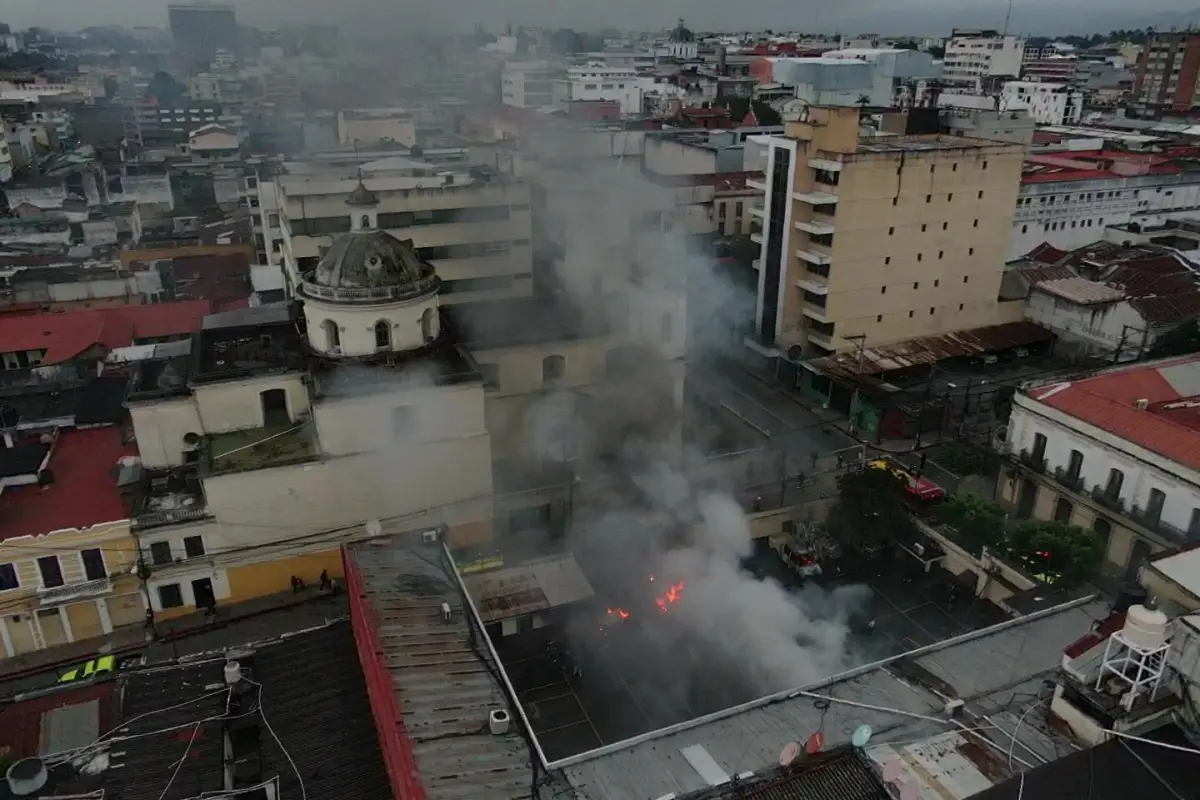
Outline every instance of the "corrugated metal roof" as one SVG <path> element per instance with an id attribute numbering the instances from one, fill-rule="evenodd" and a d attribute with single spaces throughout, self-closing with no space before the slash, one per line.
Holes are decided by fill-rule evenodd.
<path id="1" fill-rule="evenodd" d="M 1070 277 L 1044 281 L 1037 286 L 1039 290 L 1079 305 L 1097 305 L 1117 302 L 1125 298 L 1124 291 L 1104 284 L 1077 277 Z"/>
<path id="2" fill-rule="evenodd" d="M 865 349 L 861 352 L 853 351 L 811 361 L 811 366 L 823 372 L 849 375 L 878 374 L 936 362 L 951 358 L 969 356 L 1048 341 L 1054 337 L 1051 332 L 1028 320 L 984 327 L 931 337 L 926 337 Z"/>
<path id="3" fill-rule="evenodd" d="M 486 623 L 562 606 L 592 597 L 595 593 L 572 555 L 567 554 L 517 566 L 464 576 L 463 581 L 474 600 L 482 621 Z"/>
<path id="4" fill-rule="evenodd" d="M 378 629 L 422 783 L 430 800 L 454 799 L 505 800 L 530 795 L 531 773 L 528 751 L 515 723 L 508 733 L 499 737 L 488 732 L 488 721 L 491 710 L 508 708 L 505 694 L 471 646 L 461 593 L 448 573 L 440 546 L 418 544 L 399 536 L 376 540 L 353 547 L 350 553 L 360 569 L 368 603 L 377 618 Z M 452 622 L 445 622 L 441 604 L 448 603 L 452 610 Z"/>

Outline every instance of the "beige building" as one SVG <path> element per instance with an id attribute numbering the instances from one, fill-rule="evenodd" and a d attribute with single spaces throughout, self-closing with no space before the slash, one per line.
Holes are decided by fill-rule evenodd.
<path id="1" fill-rule="evenodd" d="M 384 143 L 392 143 L 408 147 L 417 144 L 416 122 L 412 113 L 402 108 L 388 108 L 349 109 L 339 111 L 337 117 L 338 142 L 342 144 L 360 144 L 366 146 L 372 146 Z"/>
<path id="2" fill-rule="evenodd" d="M 785 137 L 771 137 L 763 206 L 753 212 L 762 218 L 760 271 L 756 321 L 756 344 L 766 352 L 799 347 L 804 358 L 821 357 L 862 344 L 872 346 L 1010 321 L 999 305 L 998 296 L 1023 159 L 1021 145 L 938 135 L 861 137 L 856 108 L 811 107 L 802 119 L 788 122 Z"/>
<path id="3" fill-rule="evenodd" d="M 1200 536 L 1200 429 L 1193 406 L 1200 393 L 1200 358 L 1191 356 L 1118 368 L 1081 380 L 1032 387 L 1015 394 L 1006 440 L 1013 466 L 1001 473 L 997 497 L 1010 504 L 1017 519 L 1057 520 L 1090 530 L 1103 539 L 1106 555 L 1100 571 L 1113 579 L 1135 582 L 1140 577 L 1165 605 L 1168 600 L 1185 607 L 1188 603 L 1155 584 L 1153 571 L 1142 570 L 1154 555 L 1194 544 Z"/>
<path id="4" fill-rule="evenodd" d="M 524 182 L 398 157 L 366 162 L 354 170 L 311 163 L 286 164 L 273 182 L 274 205 L 280 222 L 282 259 L 294 285 L 300 272 L 311 270 L 336 236 L 346 232 L 380 229 L 402 239 L 411 239 L 420 258 L 434 264 L 441 279 L 440 302 L 449 305 L 469 301 L 530 297 L 533 293 L 530 190 Z"/>
<path id="5" fill-rule="evenodd" d="M 154 500 L 164 512 L 136 530 L 142 552 L 152 554 L 151 607 L 160 615 L 182 614 L 208 602 L 233 602 L 288 589 L 292 575 L 314 583 L 322 571 L 340 576 L 339 543 L 385 531 L 445 527 L 451 548 L 481 547 L 493 538 L 493 521 L 503 531 L 560 524 L 573 492 L 575 462 L 588 450 L 620 445 L 619 435 L 580 424 L 581 415 L 661 389 L 661 424 L 677 427 L 677 387 L 672 375 L 637 369 L 653 359 L 637 356 L 635 321 L 653 313 L 655 349 L 683 348 L 683 319 L 631 302 L 627 337 L 610 331 L 606 320 L 590 318 L 563 301 L 526 297 L 442 307 L 443 280 L 410 244 L 375 228 L 333 235 L 319 260 L 292 273 L 288 292 L 298 301 L 212 315 L 192 342 L 160 348 L 141 364 L 127 400 L 144 469 L 166 490 Z"/>

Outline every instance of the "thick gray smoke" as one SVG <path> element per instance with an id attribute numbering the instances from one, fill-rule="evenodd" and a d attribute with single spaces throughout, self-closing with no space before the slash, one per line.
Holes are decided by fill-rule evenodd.
<path id="1" fill-rule="evenodd" d="M 543 217 L 550 239 L 559 243 L 556 262 L 558 286 L 584 319 L 603 320 L 622 344 L 623 360 L 610 358 L 608 380 L 584 402 L 553 393 L 527 413 L 525 432 L 531 450 L 552 461 L 567 457 L 554 444 L 566 416 L 580 437 L 572 465 L 583 481 L 600 476 L 613 490 L 575 515 L 568 540 L 605 601 L 619 605 L 639 602 L 653 614 L 653 594 L 682 583 L 683 595 L 646 635 L 632 639 L 643 652 L 622 655 L 641 665 L 655 658 L 673 663 L 672 685 L 679 696 L 660 700 L 696 710 L 700 685 L 717 673 L 745 694 L 762 694 L 814 681 L 848 666 L 848 618 L 868 601 L 865 587 L 790 592 L 772 579 L 759 579 L 742 566 L 754 548 L 746 513 L 734 496 L 737 478 L 696 485 L 687 466 L 703 458 L 703 442 L 684 441 L 679 423 L 685 359 L 698 359 L 719 339 L 704 322 L 686 320 L 689 301 L 699 299 L 706 310 L 747 302 L 745 291 L 720 277 L 698 234 L 707 228 L 705 204 L 685 202 L 694 188 L 657 180 L 643 173 L 631 132 L 585 133 L 551 125 L 533 142 L 528 171 L 546 190 Z M 576 639 L 595 638 L 593 620 L 578 621 Z"/>

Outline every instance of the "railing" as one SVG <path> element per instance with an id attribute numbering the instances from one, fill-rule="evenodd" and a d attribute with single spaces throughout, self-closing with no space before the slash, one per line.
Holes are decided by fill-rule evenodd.
<path id="1" fill-rule="evenodd" d="M 1164 522 L 1161 518 L 1161 512 L 1152 513 L 1137 506 L 1133 506 L 1130 511 L 1129 517 L 1146 529 L 1157 533 L 1169 539 L 1185 541 L 1196 537 L 1190 537 L 1186 531 Z"/>
<path id="2" fill-rule="evenodd" d="M 101 596 L 112 591 L 112 586 L 109 576 L 79 583 L 39 590 L 38 597 L 42 605 L 52 605 L 64 602 Z"/>
<path id="3" fill-rule="evenodd" d="M 1018 460 L 1020 464 L 1037 473 L 1044 473 L 1047 466 L 1047 460 L 1039 454 L 1030 451 L 1026 449 L 1022 449 L 1019 454 Z"/>
<path id="4" fill-rule="evenodd" d="M 133 529 L 145 529 L 207 519 L 210 515 L 206 507 L 193 507 L 145 512 L 137 514 L 133 520 Z"/>
<path id="5" fill-rule="evenodd" d="M 1067 488 L 1077 492 L 1082 492 L 1083 480 L 1079 474 L 1057 466 L 1054 470 L 1054 477 L 1057 482 Z"/>
<path id="6" fill-rule="evenodd" d="M 1091 495 L 1094 500 L 1102 506 L 1111 510 L 1121 513 L 1125 513 L 1125 504 L 1123 499 L 1117 494 L 1106 489 L 1098 484 L 1092 488 Z"/>
<path id="7" fill-rule="evenodd" d="M 300 292 L 307 297 L 345 302 L 372 302 L 404 299 L 432 292 L 440 283 L 440 279 L 435 274 L 420 278 L 417 281 L 400 285 L 359 288 L 346 288 L 325 286 L 306 281 L 300 281 Z"/>

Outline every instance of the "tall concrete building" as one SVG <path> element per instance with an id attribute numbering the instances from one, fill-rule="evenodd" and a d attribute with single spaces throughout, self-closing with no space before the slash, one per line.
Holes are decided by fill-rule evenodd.
<path id="1" fill-rule="evenodd" d="M 815 358 L 862 345 L 872 346 L 1007 322 L 1008 309 L 1000 310 L 998 296 L 1021 174 L 1023 147 L 1019 144 L 933 134 L 861 138 L 857 108 L 813 107 L 800 120 L 787 122 L 785 136 L 771 138 L 763 207 L 753 212 L 762 216 L 761 249 L 754 347 L 768 353 L 783 349 L 790 357 Z"/>
<path id="2" fill-rule="evenodd" d="M 1017 78 L 1021 73 L 1026 39 L 992 30 L 955 29 L 946 43 L 943 65 L 943 77 L 951 81 L 974 82 L 989 78 L 1004 77 Z"/>
<path id="3" fill-rule="evenodd" d="M 1147 43 L 1138 61 L 1130 105 L 1144 112 L 1185 113 L 1200 104 L 1197 98 L 1200 79 L 1200 32 L 1188 31 L 1156 33 Z"/>
<path id="4" fill-rule="evenodd" d="M 179 53 L 206 62 L 211 62 L 219 49 L 235 55 L 238 50 L 238 29 L 235 8 L 231 5 L 205 4 L 195 3 L 191 4 L 173 4 L 168 6 L 168 17 L 169 27 Z"/>

